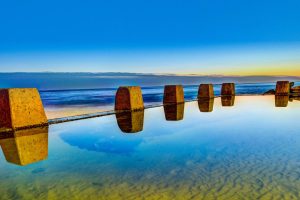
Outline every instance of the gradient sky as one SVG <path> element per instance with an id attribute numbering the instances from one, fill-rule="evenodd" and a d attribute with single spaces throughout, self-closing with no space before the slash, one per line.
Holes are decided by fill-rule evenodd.
<path id="1" fill-rule="evenodd" d="M 41 71 L 68 72 L 109 72 L 175 73 L 180 74 L 211 74 L 234 75 L 300 75 L 300 28 L 299 24 L 300 14 L 300 0 L 249 0 L 245 1 L 237 0 L 200 0 L 196 1 L 156 0 L 147 1 L 139 0 L 106 0 L 38 1 L 34 0 L 22 1 L 2 1 L 0 3 L 0 72 L 14 72 L 18 71 L 29 72 Z"/>

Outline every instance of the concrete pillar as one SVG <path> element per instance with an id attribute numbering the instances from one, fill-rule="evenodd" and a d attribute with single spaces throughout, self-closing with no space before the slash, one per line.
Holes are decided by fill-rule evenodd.
<path id="1" fill-rule="evenodd" d="M 135 111 L 128 111 L 116 113 L 116 115 L 117 123 L 122 132 L 127 133 L 135 133 L 139 132 L 143 130 L 144 116 L 144 110 L 139 110 Z"/>
<path id="2" fill-rule="evenodd" d="M 139 110 L 144 109 L 143 97 L 142 96 L 141 88 L 137 86 L 129 86 L 127 87 L 119 87 L 116 94 L 115 99 L 115 110 L 118 111 L 126 111 Z"/>
<path id="3" fill-rule="evenodd" d="M 44 127 L 39 127 L 31 129 L 25 129 L 11 132 L 9 137 L 0 139 L 0 144 L 4 155 L 6 160 L 11 163 L 22 166 L 26 165 L 46 159 L 48 155 L 48 126 L 42 126 Z"/>
<path id="4" fill-rule="evenodd" d="M 227 107 L 234 106 L 235 98 L 235 96 L 221 96 L 221 102 L 223 107 Z"/>
<path id="5" fill-rule="evenodd" d="M 213 110 L 214 102 L 214 98 L 207 99 L 201 98 L 199 99 L 198 100 L 198 105 L 200 112 L 212 112 Z"/>
<path id="6" fill-rule="evenodd" d="M 175 103 L 183 103 L 184 101 L 184 94 L 182 85 L 166 85 L 164 88 L 164 95 L 163 102 L 164 104 Z"/>
<path id="7" fill-rule="evenodd" d="M 198 99 L 203 98 L 214 98 L 214 93 L 213 84 L 200 84 L 198 91 Z"/>
<path id="8" fill-rule="evenodd" d="M 13 129 L 17 130 L 19 129 L 38 126 L 47 125 L 48 122 L 40 96 L 38 90 L 34 88 L 28 88 L 24 89 L 16 88 L 11 89 L 0 89 L 0 128 Z"/>
<path id="9" fill-rule="evenodd" d="M 288 106 L 289 96 L 287 95 L 275 95 L 275 107 L 286 107 Z"/>
<path id="10" fill-rule="evenodd" d="M 221 90 L 221 94 L 222 96 L 231 95 L 235 95 L 235 84 L 233 83 L 223 83 L 222 86 Z"/>
<path id="11" fill-rule="evenodd" d="M 183 119 L 184 113 L 184 103 L 180 103 L 178 104 L 165 104 L 164 107 L 165 119 L 168 121 L 178 121 Z"/>
<path id="12" fill-rule="evenodd" d="M 289 81 L 277 81 L 276 88 L 276 93 L 274 94 L 279 95 L 289 95 L 290 91 L 290 85 Z"/>

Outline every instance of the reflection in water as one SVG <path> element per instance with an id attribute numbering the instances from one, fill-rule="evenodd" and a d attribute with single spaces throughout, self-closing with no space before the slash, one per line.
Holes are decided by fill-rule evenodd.
<path id="1" fill-rule="evenodd" d="M 200 111 L 203 112 L 211 112 L 213 111 L 214 99 L 215 98 L 199 98 L 198 101 L 198 106 Z"/>
<path id="2" fill-rule="evenodd" d="M 287 95 L 281 96 L 275 95 L 275 106 L 278 107 L 286 107 L 288 106 L 289 96 Z"/>
<path id="3" fill-rule="evenodd" d="M 278 199 L 283 200 L 300 199 L 300 164 L 299 160 L 300 144 L 300 124 L 297 117 L 300 110 L 300 102 L 295 102 L 285 109 L 274 109 L 274 96 L 236 96 L 237 102 L 242 102 L 231 109 L 221 108 L 221 98 L 215 98 L 214 103 L 213 113 L 205 114 L 198 111 L 198 102 L 190 102 L 185 104 L 185 115 L 188 119 L 175 123 L 167 123 L 161 119 L 165 117 L 161 107 L 145 110 L 143 134 L 122 134 L 114 115 L 53 125 L 49 131 L 49 152 L 51 158 L 27 167 L 16 167 L 12 165 L 3 163 L 5 158 L 0 151 L 0 186 L 1 200 L 20 199 L 81 199 L 137 199 L 221 199 L 225 200 L 238 199 Z M 47 173 L 38 173 L 45 168 Z"/>
<path id="4" fill-rule="evenodd" d="M 289 100 L 291 102 L 296 101 L 300 101 L 300 97 L 291 97 L 290 95 Z"/>
<path id="5" fill-rule="evenodd" d="M 221 96 L 221 100 L 222 106 L 226 107 L 229 106 L 234 106 L 235 98 L 235 96 Z"/>
<path id="6" fill-rule="evenodd" d="M 83 134 L 79 132 L 69 133 L 65 134 L 65 133 L 61 134 L 60 136 L 62 140 L 70 145 L 80 149 L 84 149 L 90 151 L 106 153 L 111 154 L 128 155 L 134 152 L 135 150 L 139 145 L 142 141 L 142 139 L 135 136 L 133 137 L 126 137 L 123 135 L 119 137 L 113 137 L 109 134 L 109 131 L 107 131 L 108 134 L 104 135 L 96 132 L 93 133 L 89 132 Z"/>
<path id="7" fill-rule="evenodd" d="M 116 113 L 116 117 L 118 125 L 121 130 L 126 133 L 134 133 L 139 132 L 143 130 L 144 116 L 144 110 L 140 110 L 136 111 L 132 111 Z"/>
<path id="8" fill-rule="evenodd" d="M 0 143 L 3 153 L 5 157 L 8 162 L 23 166 L 46 159 L 48 155 L 48 126 L 44 126 L 46 127 L 41 127 L 30 129 L 21 130 L 9 133 L 5 138 L 0 139 Z"/>
<path id="9" fill-rule="evenodd" d="M 165 117 L 167 121 L 178 121 L 183 119 L 184 113 L 184 103 L 181 103 L 177 104 L 166 104 L 164 105 L 164 109 Z"/>

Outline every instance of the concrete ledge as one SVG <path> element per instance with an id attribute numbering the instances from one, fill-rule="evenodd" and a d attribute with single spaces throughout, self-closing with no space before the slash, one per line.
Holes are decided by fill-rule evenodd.
<path id="1" fill-rule="evenodd" d="M 10 137 L 4 139 L 0 139 L 0 144 L 4 155 L 7 162 L 14 163 L 14 164 L 23 166 L 46 159 L 48 155 L 48 125 L 43 127 L 16 131 L 10 133 Z"/>
<path id="2" fill-rule="evenodd" d="M 221 96 L 221 102 L 223 107 L 227 107 L 234 106 L 235 98 L 235 96 Z"/>
<path id="3" fill-rule="evenodd" d="M 290 85 L 289 81 L 277 81 L 276 86 L 276 90 L 275 94 L 278 95 L 289 95 L 290 91 Z"/>
<path id="4" fill-rule="evenodd" d="M 283 96 L 285 95 L 275 95 L 275 107 L 286 107 L 288 106 L 289 96 L 287 95 Z"/>
<path id="5" fill-rule="evenodd" d="M 235 84 L 233 83 L 223 83 L 222 86 L 221 91 L 221 95 L 225 96 L 228 95 L 235 95 Z"/>
<path id="6" fill-rule="evenodd" d="M 48 124 L 47 118 L 44 109 L 38 90 L 34 88 L 28 88 L 24 89 L 18 88 L 11 89 L 1 89 L 0 92 L 0 128 L 9 128 L 17 130 L 22 128 L 40 126 Z"/>
<path id="7" fill-rule="evenodd" d="M 201 98 L 214 98 L 214 93 L 213 84 L 200 84 L 198 91 L 198 99 Z"/>
<path id="8" fill-rule="evenodd" d="M 198 105 L 200 112 L 212 112 L 213 110 L 214 102 L 214 98 L 206 99 L 208 98 L 202 98 L 198 99 Z"/>
<path id="9" fill-rule="evenodd" d="M 168 121 L 178 121 L 183 119 L 184 115 L 184 103 L 181 103 L 177 104 L 167 104 L 162 107 L 164 107 L 165 119 Z"/>
<path id="10" fill-rule="evenodd" d="M 119 87 L 116 94 L 115 101 L 115 110 L 118 111 L 126 111 L 139 110 L 144 109 L 143 97 L 142 96 L 141 88 L 137 86 L 129 86 L 127 87 Z"/>
<path id="11" fill-rule="evenodd" d="M 137 111 L 132 111 L 122 112 L 116 113 L 116 115 L 117 123 L 122 132 L 127 133 L 135 133 L 139 132 L 143 130 L 144 118 L 144 110 L 139 110 Z"/>
<path id="12" fill-rule="evenodd" d="M 164 92 L 163 103 L 165 104 L 167 104 L 172 103 L 170 104 L 177 103 L 183 103 L 184 101 L 184 94 L 182 85 L 166 85 L 164 88 Z"/>

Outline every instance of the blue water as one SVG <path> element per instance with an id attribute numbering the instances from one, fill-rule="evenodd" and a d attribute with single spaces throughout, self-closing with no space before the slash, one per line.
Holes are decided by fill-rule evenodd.
<path id="1" fill-rule="evenodd" d="M 113 108 L 114 103 L 115 95 L 117 88 L 104 88 L 102 89 L 78 90 L 67 90 L 45 91 L 41 91 L 41 97 L 43 101 L 45 107 L 82 107 L 87 106 L 91 107 L 96 106 L 110 107 Z M 275 83 L 256 83 L 254 84 L 236 84 L 236 93 L 239 95 L 251 94 L 249 95 L 258 94 L 262 94 L 267 91 L 275 88 Z M 163 86 L 158 86 L 154 87 L 142 87 L 143 98 L 146 105 L 151 105 L 163 102 L 162 101 L 163 95 Z M 192 100 L 196 99 L 198 90 L 198 86 L 193 85 L 191 86 L 184 86 L 185 100 Z M 214 86 L 215 95 L 220 95 L 221 85 L 216 83 Z"/>
<path id="2" fill-rule="evenodd" d="M 0 200 L 65 199 L 95 199 L 111 200 L 136 199 L 183 200 L 181 199 L 226 200 L 236 199 L 243 200 L 300 199 L 300 125 L 299 121 L 300 105 L 299 98 L 278 98 L 270 96 L 237 96 L 230 106 L 224 106 L 222 98 L 217 98 L 207 104 L 203 104 L 196 101 L 181 104 L 171 109 L 160 107 L 152 108 L 122 116 L 114 115 L 59 124 L 52 125 L 48 128 L 41 128 L 18 131 L 10 138 L 0 138 L 0 190 Z M 201 112 L 206 106 L 211 108 Z"/>

